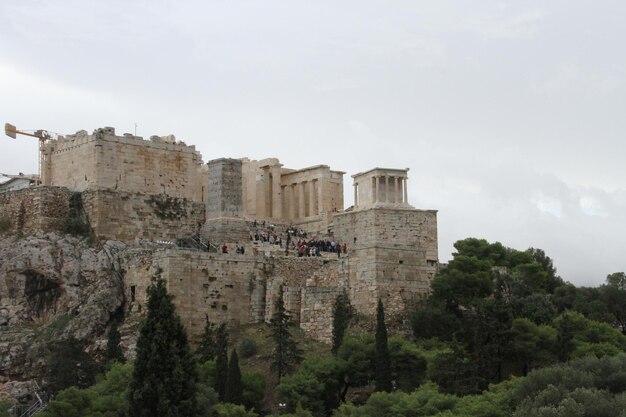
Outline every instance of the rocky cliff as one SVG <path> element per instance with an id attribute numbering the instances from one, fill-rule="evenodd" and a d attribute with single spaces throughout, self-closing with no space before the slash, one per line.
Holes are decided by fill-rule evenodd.
<path id="1" fill-rule="evenodd" d="M 72 336 L 87 343 L 92 351 L 105 340 L 107 326 L 124 305 L 123 269 L 120 263 L 126 246 L 119 242 L 109 241 L 97 247 L 91 247 L 76 238 L 51 234 L 39 234 L 22 238 L 10 237 L 0 240 L 0 393 L 13 397 L 19 397 L 26 392 L 31 381 L 42 379 L 51 341 Z"/>

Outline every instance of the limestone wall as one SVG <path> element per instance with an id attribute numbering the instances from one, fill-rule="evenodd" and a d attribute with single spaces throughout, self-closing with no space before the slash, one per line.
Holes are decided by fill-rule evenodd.
<path id="1" fill-rule="evenodd" d="M 99 130 L 90 135 L 83 131 L 45 144 L 43 150 L 44 160 L 43 181 L 45 185 L 65 186 L 74 191 L 101 189 L 117 190 L 123 192 L 139 192 L 149 194 L 167 194 L 173 197 L 202 202 L 206 191 L 206 180 L 202 175 L 202 161 L 200 155 L 193 146 L 157 140 L 147 141 L 131 135 L 115 136 L 114 130 Z"/>
<path id="2" fill-rule="evenodd" d="M 308 286 L 302 289 L 301 298 L 301 311 L 299 319 L 301 328 L 303 329 L 306 335 L 326 343 L 332 343 L 332 317 L 334 305 L 336 298 L 342 291 L 336 287 L 324 287 Z"/>
<path id="3" fill-rule="evenodd" d="M 158 240 L 173 240 L 194 234 L 198 231 L 205 219 L 205 204 L 179 198 L 174 198 L 164 195 L 150 195 L 126 192 L 118 192 L 107 190 L 90 190 L 82 193 L 83 197 L 83 203 L 91 225 L 96 235 L 100 238 L 132 242 L 137 239 Z"/>
<path id="4" fill-rule="evenodd" d="M 266 273 L 265 258 L 248 255 L 230 254 L 212 254 L 203 252 L 174 249 L 157 252 L 149 266 L 137 264 L 126 273 L 128 284 L 127 289 L 134 285 L 137 291 L 144 292 L 154 273 L 160 269 L 162 277 L 167 280 L 169 293 L 173 295 L 177 311 L 192 341 L 198 342 L 204 329 L 206 314 L 213 323 L 226 323 L 230 326 L 262 321 L 265 309 L 265 291 Z M 145 303 L 145 297 L 139 298 L 137 293 L 136 303 Z"/>
<path id="5" fill-rule="evenodd" d="M 61 187 L 33 187 L 29 188 L 0 194 L 0 222 L 4 223 L 5 231 L 9 233 L 20 231 L 27 233 L 63 231 L 69 215 L 69 205 L 71 193 L 68 189 Z"/>
<path id="6" fill-rule="evenodd" d="M 239 218 L 243 218 L 242 168 L 242 160 L 224 158 L 208 161 L 208 188 L 207 219 L 228 217 Z"/>
<path id="7" fill-rule="evenodd" d="M 374 314 L 378 297 L 385 300 L 387 310 L 391 313 L 405 311 L 418 299 L 426 295 L 430 290 L 430 283 L 436 272 L 438 259 L 436 211 L 427 210 L 378 208 L 343 213 L 336 215 L 333 222 L 333 233 L 338 240 L 348 242 L 350 253 L 346 271 L 351 298 L 357 310 L 366 314 Z"/>

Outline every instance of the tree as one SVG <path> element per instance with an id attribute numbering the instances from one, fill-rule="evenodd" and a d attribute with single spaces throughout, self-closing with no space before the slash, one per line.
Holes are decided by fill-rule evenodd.
<path id="1" fill-rule="evenodd" d="M 345 288 L 336 298 L 333 313 L 332 344 L 331 350 L 333 354 L 336 354 L 343 340 L 344 335 L 350 320 L 354 314 L 354 310 L 351 304 Z"/>
<path id="2" fill-rule="evenodd" d="M 172 296 L 167 293 L 166 282 L 157 275 L 155 280 L 148 289 L 147 316 L 142 325 L 137 345 L 137 352 L 132 380 L 129 387 L 129 417 L 167 416 L 172 417 L 195 415 L 196 410 L 196 366 L 188 344 L 187 336 L 172 301 Z"/>
<path id="3" fill-rule="evenodd" d="M 272 355 L 272 360 L 271 367 L 277 374 L 279 380 L 288 372 L 292 369 L 294 365 L 300 362 L 302 358 L 302 352 L 298 347 L 290 332 L 290 328 L 293 324 L 290 314 L 285 310 L 282 285 L 279 290 L 279 295 L 275 305 L 275 313 L 270 321 L 271 337 L 276 345 Z"/>
<path id="4" fill-rule="evenodd" d="M 623 272 L 618 272 L 610 274 L 606 277 L 606 281 L 607 285 L 615 287 L 622 290 L 626 290 L 626 274 Z"/>
<path id="5" fill-rule="evenodd" d="M 129 364 L 113 363 L 105 374 L 99 377 L 96 384 L 84 389 L 73 387 L 60 391 L 51 401 L 47 410 L 41 414 L 37 414 L 38 417 L 73 417 L 94 416 L 109 417 L 126 416 L 128 412 L 128 403 L 127 390 L 132 374 L 132 366 Z"/>
<path id="6" fill-rule="evenodd" d="M 237 354 L 236 349 L 233 349 L 229 363 L 224 397 L 224 401 L 235 404 L 242 404 L 242 393 L 243 395 L 242 377 Z"/>
<path id="7" fill-rule="evenodd" d="M 228 375 L 228 356 L 227 352 L 228 348 L 228 332 L 225 324 L 222 323 L 218 328 L 216 339 L 216 346 L 215 383 L 214 388 L 218 395 L 219 401 L 224 401 L 224 399 L 226 388 L 226 383 Z"/>
<path id="8" fill-rule="evenodd" d="M 198 356 L 198 360 L 202 363 L 215 358 L 216 354 L 217 347 L 216 343 L 215 336 L 214 324 L 209 320 L 208 315 L 205 315 L 205 325 L 202 337 L 201 342 L 196 351 Z"/>
<path id="9" fill-rule="evenodd" d="M 96 375 L 100 370 L 99 365 L 83 350 L 83 346 L 81 342 L 74 338 L 70 338 L 56 342 L 46 368 L 48 376 L 47 390 L 53 395 L 63 389 L 73 386 L 81 388 L 86 388 L 94 383 Z"/>
<path id="10" fill-rule="evenodd" d="M 391 368 L 390 357 L 385 319 L 384 307 L 381 299 L 379 297 L 377 309 L 377 324 L 375 337 L 376 341 L 375 369 L 376 373 L 376 391 L 380 391 L 391 392 L 393 388 L 391 378 Z"/>
<path id="11" fill-rule="evenodd" d="M 120 345 L 121 337 L 116 324 L 114 324 L 108 333 L 107 344 L 105 355 L 106 362 L 110 362 L 115 361 L 122 363 L 124 363 L 126 360 Z"/>

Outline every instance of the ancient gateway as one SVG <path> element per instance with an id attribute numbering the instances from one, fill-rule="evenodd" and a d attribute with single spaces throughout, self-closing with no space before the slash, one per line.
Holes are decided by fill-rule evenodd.
<path id="1" fill-rule="evenodd" d="M 170 136 L 152 137 L 148 140 L 128 134 L 117 136 L 114 129 L 106 127 L 89 134 L 85 131 L 48 141 L 42 148 L 41 185 L 0 194 L 0 217 L 11 220 L 10 231 L 27 233 L 61 231 L 70 219 L 81 216 L 86 219 L 93 234 L 102 240 L 116 240 L 138 248 L 149 244 L 155 249 L 149 255 L 126 258 L 123 269 L 126 303 L 137 312 L 145 301 L 145 289 L 157 273 L 165 278 L 183 321 L 193 339 L 202 333 L 206 314 L 214 322 L 226 322 L 232 325 L 270 320 L 279 288 L 283 288 L 286 305 L 303 330 L 311 336 L 326 341 L 330 339 L 332 306 L 336 295 L 345 288 L 359 313 L 373 314 L 379 297 L 383 300 L 389 312 L 401 312 L 427 292 L 438 265 L 437 232 L 437 214 L 435 210 L 418 210 L 411 206 L 407 194 L 408 169 L 376 168 L 353 175 L 355 205 L 344 210 L 343 172 L 322 164 L 300 169 L 285 168 L 276 157 L 261 160 L 220 158 L 204 163 L 198 151 Z M 308 242 L 304 257 L 297 243 Z"/>

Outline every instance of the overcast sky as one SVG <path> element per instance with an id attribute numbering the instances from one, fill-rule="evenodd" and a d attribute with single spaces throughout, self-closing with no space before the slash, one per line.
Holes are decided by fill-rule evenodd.
<path id="1" fill-rule="evenodd" d="M 520 249 L 539 247 L 554 259 L 560 276 L 578 285 L 600 285 L 608 273 L 626 270 L 626 168 L 626 54 L 624 50 L 626 5 L 624 1 L 535 0 L 515 1 L 296 1 L 164 1 L 22 0 L 0 2 L 0 122 L 10 122 L 22 129 L 45 129 L 63 134 L 113 125 L 119 134 L 134 131 L 143 136 L 173 134 L 200 150 L 205 161 L 221 157 L 279 158 L 288 168 L 300 168 L 322 163 L 347 172 L 345 183 L 346 206 L 352 205 L 352 174 L 375 167 L 409 168 L 409 202 L 417 208 L 438 209 L 440 260 L 450 259 L 453 242 L 473 235 Z M 0 172 L 37 172 L 37 141 L 26 137 L 15 140 L 0 137 Z"/>

